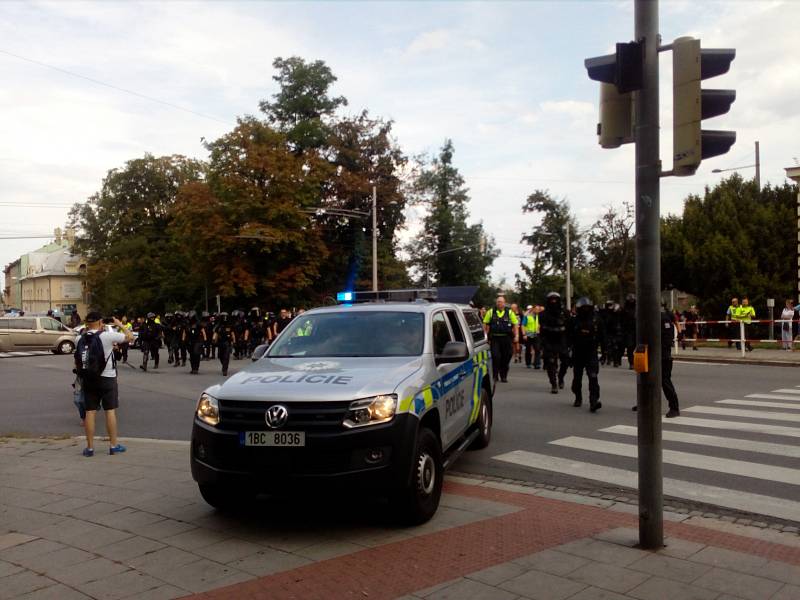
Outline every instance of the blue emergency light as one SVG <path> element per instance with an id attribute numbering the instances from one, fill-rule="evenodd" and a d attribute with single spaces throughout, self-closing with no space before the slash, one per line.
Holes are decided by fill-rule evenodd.
<path id="1" fill-rule="evenodd" d="M 352 291 L 346 291 L 344 292 L 338 292 L 336 298 L 337 302 L 352 302 L 354 295 Z"/>

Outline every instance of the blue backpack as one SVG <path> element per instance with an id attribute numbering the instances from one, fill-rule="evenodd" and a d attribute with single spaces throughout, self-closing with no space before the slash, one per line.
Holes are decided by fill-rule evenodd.
<path id="1" fill-rule="evenodd" d="M 77 375 L 84 380 L 96 380 L 100 378 L 107 365 L 108 360 L 113 357 L 113 351 L 108 358 L 105 355 L 103 344 L 99 333 L 90 331 L 83 334 L 78 342 L 75 354 L 77 369 Z"/>

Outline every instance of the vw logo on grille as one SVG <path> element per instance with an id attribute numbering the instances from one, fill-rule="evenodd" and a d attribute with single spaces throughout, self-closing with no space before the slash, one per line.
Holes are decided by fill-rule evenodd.
<path id="1" fill-rule="evenodd" d="M 286 407 L 282 405 L 274 405 L 267 409 L 265 413 L 265 418 L 266 424 L 271 428 L 276 429 L 285 425 L 288 419 L 288 411 Z"/>

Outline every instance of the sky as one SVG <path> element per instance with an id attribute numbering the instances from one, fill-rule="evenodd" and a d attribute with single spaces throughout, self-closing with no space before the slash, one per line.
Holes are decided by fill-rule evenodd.
<path id="1" fill-rule="evenodd" d="M 238 115 L 257 114 L 258 102 L 276 92 L 272 62 L 279 55 L 325 60 L 338 79 L 331 93 L 349 98 L 348 115 L 368 108 L 372 115 L 393 120 L 396 140 L 408 155 L 435 154 L 447 137 L 455 143 L 455 162 L 470 188 L 472 219 L 482 221 L 502 252 L 492 269 L 495 280 L 512 282 L 526 251 L 519 239 L 538 219 L 520 212 L 527 195 L 540 188 L 569 201 L 583 229 L 589 227 L 609 205 L 620 206 L 634 197 L 634 156 L 632 143 L 615 150 L 601 150 L 595 136 L 599 85 L 587 79 L 583 59 L 611 52 L 615 43 L 633 38 L 633 0 L 564 0 L 555 2 L 153 2 L 0 2 L 0 237 L 48 235 L 65 223 L 69 207 L 100 189 L 105 173 L 145 154 L 207 157 L 202 140 L 213 140 L 232 128 Z M 712 174 L 711 169 L 753 165 L 755 140 L 760 141 L 762 185 L 786 182 L 784 168 L 797 164 L 800 123 L 800 72 L 796 28 L 800 18 L 800 2 L 792 0 L 661 1 L 660 28 L 663 44 L 683 35 L 700 37 L 703 47 L 733 47 L 738 52 L 729 74 L 704 82 L 704 87 L 735 89 L 738 96 L 729 114 L 710 120 L 705 128 L 736 130 L 738 140 L 727 155 L 704 161 L 695 176 L 662 179 L 661 214 L 680 214 L 685 196 L 699 193 L 728 174 Z M 671 168 L 671 54 L 661 54 L 661 153 L 664 170 Z M 0 239 L 0 266 L 44 244 L 47 239 Z M 405 237 L 412 236 L 421 215 L 412 209 Z M 786 235 L 795 236 L 795 223 L 785 223 Z M 744 168 L 741 175 L 752 178 L 755 169 Z"/>

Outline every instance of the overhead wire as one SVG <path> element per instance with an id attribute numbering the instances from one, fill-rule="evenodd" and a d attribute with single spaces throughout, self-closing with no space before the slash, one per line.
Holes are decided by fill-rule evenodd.
<path id="1" fill-rule="evenodd" d="M 2 49 L 0 49 L 0 53 L 10 57 L 49 69 L 102 86 L 121 92 L 152 102 L 160 104 L 167 107 L 230 126 L 234 126 L 232 123 L 194 110 L 186 107 L 132 90 L 118 86 L 59 67 Z"/>

